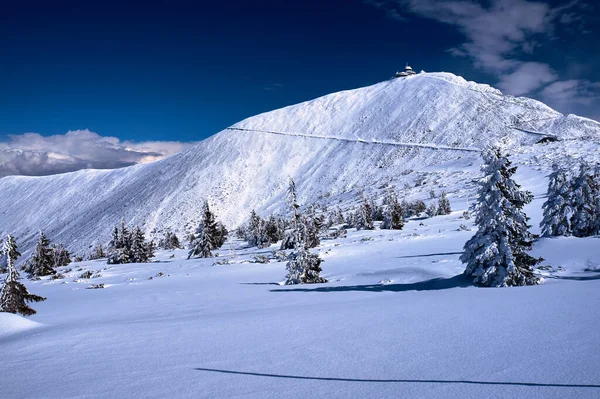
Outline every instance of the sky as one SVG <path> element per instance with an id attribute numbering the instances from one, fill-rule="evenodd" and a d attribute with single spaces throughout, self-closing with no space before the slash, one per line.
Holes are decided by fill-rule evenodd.
<path id="1" fill-rule="evenodd" d="M 591 1 L 463 0 L 454 1 L 432 0 L 174 1 L 23 1 L 2 3 L 0 14 L 0 175 L 42 175 L 88 168 L 112 168 L 154 160 L 175 153 L 247 117 L 337 91 L 365 86 L 387 79 L 408 62 L 418 71 L 447 71 L 481 83 L 489 83 L 506 93 L 536 98 L 564 113 L 573 113 L 600 120 L 600 53 L 596 49 L 600 31 L 600 6 Z"/>

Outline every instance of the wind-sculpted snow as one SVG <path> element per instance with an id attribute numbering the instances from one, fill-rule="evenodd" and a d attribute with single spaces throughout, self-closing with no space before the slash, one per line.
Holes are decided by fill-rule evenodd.
<path id="1" fill-rule="evenodd" d="M 54 241 L 62 240 L 73 252 L 87 252 L 94 242 L 107 243 L 112 227 L 123 219 L 126 223 L 143 225 L 147 233 L 156 233 L 167 227 L 181 234 L 191 232 L 201 213 L 203 199 L 207 198 L 219 217 L 231 228 L 243 221 L 253 208 L 263 215 L 281 210 L 289 176 L 296 179 L 300 203 L 325 202 L 344 207 L 363 191 L 377 193 L 392 185 L 405 197 L 418 196 L 430 189 L 450 191 L 450 199 L 469 196 L 473 178 L 478 174 L 479 149 L 497 143 L 518 152 L 526 148 L 531 158 L 540 154 L 531 148 L 545 135 L 576 141 L 599 142 L 600 123 L 573 116 L 564 116 L 535 100 L 505 96 L 494 88 L 467 81 L 449 73 L 422 73 L 410 77 L 385 81 L 368 87 L 331 94 L 317 99 L 248 118 L 178 154 L 156 162 L 115 170 L 87 170 L 45 177 L 7 177 L 0 179 L 0 234 L 14 233 L 26 254 L 40 228 Z"/>

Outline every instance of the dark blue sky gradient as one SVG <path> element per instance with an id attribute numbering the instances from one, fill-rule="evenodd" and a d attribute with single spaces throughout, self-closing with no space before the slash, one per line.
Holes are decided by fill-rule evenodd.
<path id="1" fill-rule="evenodd" d="M 137 140 L 200 140 L 246 117 L 336 91 L 364 86 L 386 79 L 408 62 L 417 70 L 454 72 L 468 79 L 494 84 L 496 79 L 474 68 L 469 59 L 451 56 L 446 50 L 465 40 L 454 27 L 415 17 L 401 23 L 389 18 L 382 11 L 359 0 L 301 1 L 239 1 L 197 2 L 27 1 L 3 2 L 0 14 L 0 141 L 8 134 L 36 132 L 46 135 L 87 128 L 102 135 Z M 548 62 L 565 57 L 582 58 L 586 46 L 574 47 L 572 42 L 560 42 L 555 49 L 541 49 L 540 53 Z M 594 71 L 566 71 L 560 73 L 584 74 L 588 80 Z M 598 59 L 598 54 L 587 51 L 586 57 Z"/>

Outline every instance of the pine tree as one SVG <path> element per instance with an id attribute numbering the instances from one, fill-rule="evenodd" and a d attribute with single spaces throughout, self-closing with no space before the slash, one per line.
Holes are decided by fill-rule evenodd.
<path id="1" fill-rule="evenodd" d="M 570 204 L 571 202 L 570 183 L 566 171 L 555 164 L 552 172 L 549 177 L 549 183 L 547 193 L 547 199 L 543 206 L 543 219 L 540 224 L 542 235 L 546 237 L 555 236 L 567 236 L 571 234 L 570 221 L 571 208 Z"/>
<path id="2" fill-rule="evenodd" d="M 591 169 L 588 165 L 581 164 L 579 173 L 571 185 L 572 199 L 571 203 L 572 207 L 572 214 L 570 222 L 573 235 L 577 237 L 587 237 L 596 233 L 597 203 L 597 184 L 594 180 Z"/>
<path id="3" fill-rule="evenodd" d="M 51 275 L 55 274 L 54 265 L 54 260 L 53 251 L 50 245 L 50 240 L 40 231 L 40 235 L 33 254 L 24 269 L 28 273 L 30 277 L 35 277 Z"/>
<path id="4" fill-rule="evenodd" d="M 280 230 L 278 220 L 273 216 L 275 215 L 270 215 L 269 219 L 266 221 L 264 230 L 270 242 L 275 243 L 279 241 L 282 237 L 280 235 Z"/>
<path id="5" fill-rule="evenodd" d="M 364 229 L 367 230 L 373 230 L 374 228 L 373 220 L 372 215 L 372 209 L 371 205 L 367 199 L 364 199 L 362 203 L 356 213 L 355 220 L 355 228 L 358 230 Z"/>
<path id="6" fill-rule="evenodd" d="M 8 262 L 8 274 L 4 282 L 0 295 L 0 311 L 14 314 L 19 313 L 25 316 L 33 315 L 37 312 L 28 306 L 26 302 L 38 302 L 43 301 L 47 298 L 30 294 L 24 285 L 18 282 L 19 274 L 15 266 L 16 259 L 20 256 L 14 236 L 8 235 L 3 245 L 2 252 L 6 255 Z"/>
<path id="7" fill-rule="evenodd" d="M 214 216 L 209 207 L 208 201 L 205 201 L 203 211 L 203 219 L 195 233 L 195 239 L 192 244 L 192 247 L 188 254 L 188 259 L 194 256 L 203 258 L 212 257 L 212 250 L 217 249 L 218 239 L 219 234 Z"/>
<path id="8" fill-rule="evenodd" d="M 400 204 L 395 197 L 388 199 L 384 216 L 384 220 L 381 226 L 382 229 L 388 229 L 401 230 L 404 226 L 405 222 L 404 217 L 404 212 Z"/>
<path id="9" fill-rule="evenodd" d="M 70 254 L 68 250 L 64 247 L 62 243 L 58 242 L 60 243 L 53 245 L 52 249 L 53 257 L 53 266 L 54 268 L 62 266 L 66 266 L 71 263 Z"/>
<path id="10" fill-rule="evenodd" d="M 438 205 L 437 212 L 438 215 L 448 215 L 452 212 L 451 209 L 450 201 L 448 200 L 447 195 L 445 191 L 441 191 L 438 201 Z"/>
<path id="11" fill-rule="evenodd" d="M 303 219 L 300 210 L 300 206 L 297 200 L 296 189 L 294 180 L 290 178 L 290 181 L 287 192 L 286 201 L 291 214 L 290 228 L 285 232 L 280 249 L 282 250 L 287 249 L 297 249 L 300 243 L 304 247 L 304 243 L 302 239 L 305 228 L 303 224 Z"/>
<path id="12" fill-rule="evenodd" d="M 480 187 L 475 221 L 479 228 L 477 232 L 464 246 L 464 252 L 461 256 L 461 261 L 467 264 L 465 274 L 474 278 L 474 283 L 478 285 L 499 287 L 506 286 L 532 285 L 538 283 L 538 279 L 533 273 L 533 268 L 540 260 L 533 258 L 527 253 L 531 248 L 533 237 L 529 230 L 528 219 L 522 211 L 523 206 L 531 202 L 533 196 L 529 192 L 520 190 L 520 186 L 511 179 L 517 168 L 512 166 L 507 157 L 502 155 L 498 149 L 493 149 L 483 153 L 485 164 L 482 169 L 485 175 Z"/>
<path id="13" fill-rule="evenodd" d="M 286 277 L 286 284 L 300 284 L 323 283 L 328 281 L 319 275 L 322 270 L 320 266 L 322 261 L 317 254 L 310 253 L 306 246 L 302 236 L 302 231 L 306 231 L 306 226 L 303 218 L 299 211 L 300 207 L 297 202 L 294 179 L 290 179 L 290 183 L 288 191 L 288 203 L 292 213 L 292 229 L 289 234 L 294 237 L 295 251 L 290 255 L 290 259 L 286 265 L 287 274 Z"/>
<path id="14" fill-rule="evenodd" d="M 131 258 L 130 261 L 133 263 L 145 263 L 149 261 L 148 245 L 145 240 L 145 236 L 140 227 L 136 226 L 135 230 L 133 231 L 133 235 L 130 254 Z"/>

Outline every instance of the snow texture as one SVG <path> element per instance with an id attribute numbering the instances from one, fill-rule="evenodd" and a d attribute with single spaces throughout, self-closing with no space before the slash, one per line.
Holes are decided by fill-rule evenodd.
<path id="1" fill-rule="evenodd" d="M 31 248 L 39 228 L 54 242 L 62 241 L 73 254 L 88 253 L 95 243 L 105 244 L 110 239 L 112 227 L 123 219 L 129 226 L 139 224 L 150 238 L 160 236 L 167 228 L 182 237 L 193 232 L 201 219 L 203 199 L 209 200 L 217 217 L 231 229 L 243 222 L 252 208 L 265 218 L 271 212 L 283 210 L 286 189 L 290 176 L 298 181 L 299 202 L 306 205 L 313 202 L 348 204 L 355 200 L 359 192 L 377 191 L 386 186 L 405 187 L 404 196 L 416 196 L 423 189 L 440 188 L 436 183 L 443 177 L 451 184 L 460 183 L 460 193 L 450 186 L 446 190 L 451 197 L 473 195 L 473 185 L 467 184 L 479 174 L 479 150 L 491 144 L 498 144 L 515 152 L 531 151 L 522 162 L 548 168 L 544 156 L 554 150 L 554 161 L 568 156 L 567 151 L 592 154 L 600 141 L 600 124 L 589 119 L 562 115 L 536 100 L 507 96 L 488 86 L 467 81 L 450 73 L 423 73 L 412 76 L 385 81 L 368 87 L 331 94 L 307 102 L 251 117 L 174 156 L 156 162 L 115 170 L 87 170 L 45 177 L 5 177 L 0 180 L 0 234 L 13 233 L 23 248 Z M 564 142 L 535 145 L 543 135 L 559 137 Z M 581 148 L 583 141 L 589 148 Z"/>

